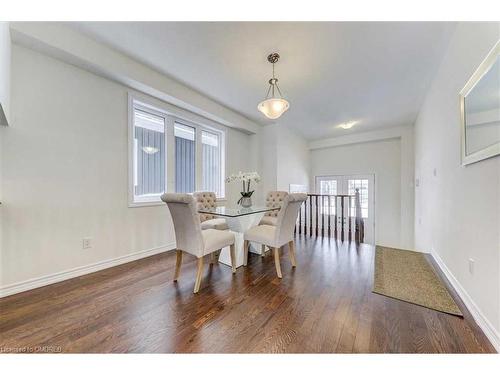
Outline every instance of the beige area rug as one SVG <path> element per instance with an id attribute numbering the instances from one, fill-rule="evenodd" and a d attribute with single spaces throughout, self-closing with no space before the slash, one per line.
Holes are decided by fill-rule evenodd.
<path id="1" fill-rule="evenodd" d="M 373 292 L 390 297 L 458 316 L 464 316 L 452 298 L 441 280 L 435 272 L 422 253 L 378 246 L 376 246 L 374 283 Z"/>

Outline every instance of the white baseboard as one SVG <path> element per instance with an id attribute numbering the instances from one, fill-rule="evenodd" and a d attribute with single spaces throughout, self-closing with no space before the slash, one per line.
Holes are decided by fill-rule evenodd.
<path id="1" fill-rule="evenodd" d="M 171 243 L 166 245 L 144 250 L 112 259 L 106 260 L 60 272 L 7 285 L 0 287 L 0 298 L 33 289 L 52 284 L 80 276 L 116 266 L 164 252 L 175 249 L 175 243 Z"/>
<path id="2" fill-rule="evenodd" d="M 435 251 L 431 251 L 431 254 L 440 268 L 464 303 L 478 325 L 485 334 L 488 339 L 498 352 L 500 353 L 500 334 L 485 316 L 466 291 L 445 264 L 441 258 Z"/>

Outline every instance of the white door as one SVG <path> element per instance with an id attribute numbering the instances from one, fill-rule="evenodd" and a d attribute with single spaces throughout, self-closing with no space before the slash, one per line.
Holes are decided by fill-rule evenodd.
<path id="1" fill-rule="evenodd" d="M 360 197 L 361 212 L 364 222 L 365 233 L 364 234 L 364 243 L 375 244 L 375 224 L 374 179 L 374 175 L 332 175 L 330 176 L 320 176 L 316 177 L 316 190 L 318 194 L 337 195 L 354 195 L 356 190 L 359 189 Z M 355 216 L 355 203 L 353 199 L 349 200 L 351 201 L 350 207 L 347 203 L 344 206 L 344 215 L 341 214 L 340 199 L 339 199 L 336 206 L 332 199 L 330 210 L 336 214 L 337 218 L 337 226 L 342 227 L 342 216 L 344 216 L 344 227 L 346 228 L 348 224 L 348 219 L 353 220 Z"/>

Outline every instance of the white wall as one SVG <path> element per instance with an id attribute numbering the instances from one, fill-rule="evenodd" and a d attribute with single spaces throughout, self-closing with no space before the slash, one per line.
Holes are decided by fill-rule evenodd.
<path id="1" fill-rule="evenodd" d="M 10 122 L 10 80 L 11 58 L 11 43 L 9 25 L 7 22 L 0 22 L 0 203 L 3 199 L 2 171 L 3 161 L 2 153 L 4 148 L 3 143 L 4 143 L 2 129 L 3 125 L 8 125 Z M 1 282 L 3 272 L 2 269 L 2 249 L 3 227 L 3 207 L 0 205 L 0 280 Z"/>
<path id="2" fill-rule="evenodd" d="M 262 179 L 259 189 L 262 193 L 259 199 L 264 199 L 267 192 L 277 190 L 289 191 L 289 185 L 294 184 L 309 185 L 310 158 L 310 154 L 307 140 L 287 127 L 285 122 L 264 126 L 259 133 L 258 138 L 260 146 L 259 165 L 259 169 Z"/>
<path id="3" fill-rule="evenodd" d="M 258 141 L 260 145 L 259 162 L 259 172 L 262 178 L 262 181 L 259 185 L 259 190 L 263 190 L 259 197 L 262 201 L 268 191 L 275 191 L 277 187 L 277 127 L 273 125 L 269 125 L 262 128 L 258 135 Z"/>
<path id="4" fill-rule="evenodd" d="M 375 238 L 377 244 L 395 247 L 403 247 L 401 235 L 402 224 L 401 215 L 401 138 L 392 138 L 360 143 L 311 150 L 311 186 L 314 186 L 314 176 L 361 174 L 375 174 Z"/>
<path id="5" fill-rule="evenodd" d="M 128 181 L 127 148 L 127 88 L 121 85 L 34 51 L 15 45 L 12 50 L 12 85 L 11 118 L 15 126 L 0 129 L 3 140 L 2 157 L 4 161 L 3 177 L 4 221 L 1 286 L 7 285 L 153 248 L 168 249 L 174 247 L 174 235 L 170 215 L 166 206 L 127 208 Z M 256 148 L 252 137 L 234 129 L 228 129 L 227 171 L 256 169 L 256 162 L 243 151 Z M 82 251 L 82 238 L 93 237 L 93 248 Z M 236 199 L 239 187 L 227 186 L 229 199 Z"/>
<path id="6" fill-rule="evenodd" d="M 442 261 L 498 335 L 500 327 L 500 156 L 464 167 L 462 167 L 460 157 L 460 116 L 457 95 L 500 36 L 499 23 L 460 23 L 457 27 L 423 105 L 415 125 L 415 176 L 420 182 L 416 189 L 415 208 L 415 242 L 418 249 L 428 252 L 433 251 Z M 474 274 L 469 272 L 468 258 L 475 259 Z"/>
<path id="7" fill-rule="evenodd" d="M 255 142 L 256 135 L 248 135 L 234 129 L 228 128 L 227 131 L 227 143 L 226 176 L 240 171 L 258 171 L 258 159 L 257 157 L 260 153 L 258 147 L 260 146 Z M 241 188 L 240 184 L 236 183 L 232 183 L 230 184 L 226 184 L 226 202 L 221 203 L 223 204 L 234 207 L 241 196 L 240 194 Z M 255 202 L 259 201 L 262 190 L 261 185 L 253 185 L 251 189 L 255 189 Z"/>
<path id="8" fill-rule="evenodd" d="M 11 51 L 11 46 L 9 26 L 9 22 L 0 22 L 0 125 L 6 125 L 9 120 L 10 104 L 10 73 Z"/>
<path id="9" fill-rule="evenodd" d="M 304 185 L 309 188 L 310 158 L 310 153 L 307 140 L 290 129 L 286 124 L 277 124 L 277 171 L 276 175 L 277 181 L 277 190 L 289 191 L 290 184 L 297 184 Z"/>
<path id="10" fill-rule="evenodd" d="M 350 134 L 343 136 L 313 141 L 309 142 L 309 148 L 315 157 L 311 157 L 311 190 L 314 189 L 314 182 L 315 176 L 337 174 L 375 174 L 377 170 L 382 170 L 381 174 L 400 175 L 399 188 L 399 198 L 394 196 L 385 200 L 390 199 L 390 205 L 379 205 L 380 199 L 379 194 L 384 193 L 380 189 L 391 191 L 397 191 L 395 181 L 393 186 L 389 188 L 385 187 L 386 182 L 382 181 L 380 188 L 376 177 L 375 205 L 376 215 L 376 239 L 377 243 L 408 249 L 414 249 L 414 241 L 413 237 L 414 229 L 414 157 L 413 126 L 400 126 L 380 129 L 368 132 Z M 394 153 L 391 160 L 379 159 L 378 149 L 371 146 L 364 147 L 359 145 L 376 143 L 387 140 L 399 140 L 399 153 Z M 390 227 L 380 225 L 377 219 L 380 215 L 383 224 L 388 223 L 398 225 L 399 234 L 394 233 Z M 337 147 L 341 147 L 346 155 L 338 155 Z M 360 156 L 349 157 L 355 152 L 363 152 Z M 318 170 L 315 166 L 318 162 L 324 166 Z M 399 203 L 399 215 L 395 208 Z M 323 159 L 319 160 L 318 155 L 322 155 Z M 321 154 L 315 151 L 324 150 Z M 336 171 L 346 171 L 341 173 Z M 386 242 L 387 238 L 391 242 Z"/>

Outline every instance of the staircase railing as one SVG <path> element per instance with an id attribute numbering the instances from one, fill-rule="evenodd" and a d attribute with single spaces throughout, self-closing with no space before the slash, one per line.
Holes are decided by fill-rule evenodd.
<path id="1" fill-rule="evenodd" d="M 295 229 L 295 232 L 300 235 L 322 237 L 330 237 L 344 241 L 346 240 L 361 243 L 364 241 L 364 222 L 360 202 L 360 196 L 359 189 L 356 189 L 354 195 L 339 195 L 317 194 L 309 193 L 308 197 L 301 207 Z"/>

